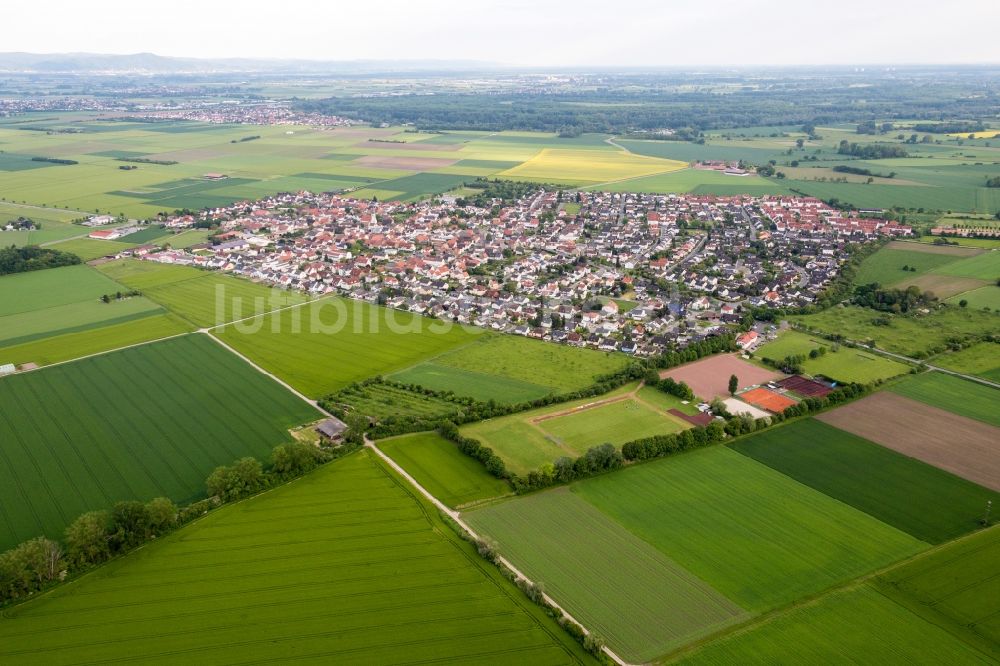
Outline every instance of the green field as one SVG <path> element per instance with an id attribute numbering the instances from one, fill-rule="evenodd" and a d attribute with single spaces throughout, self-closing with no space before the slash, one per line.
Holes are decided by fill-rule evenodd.
<path id="1" fill-rule="evenodd" d="M 842 383 L 849 382 L 868 383 L 893 377 L 909 372 L 910 366 L 882 356 L 854 348 L 839 346 L 825 339 L 790 330 L 781 333 L 776 340 L 766 343 L 755 352 L 755 356 L 780 361 L 789 356 L 801 355 L 806 357 L 802 364 L 803 369 L 810 375 L 821 375 Z M 808 358 L 809 352 L 820 347 L 827 347 L 827 353 L 816 358 Z"/>
<path id="2" fill-rule="evenodd" d="M 455 444 L 434 433 L 417 433 L 378 441 L 378 447 L 400 465 L 434 496 L 449 506 L 455 508 L 479 501 L 509 494 L 511 490 L 506 482 L 487 473 L 481 463 L 460 452 Z"/>
<path id="3" fill-rule="evenodd" d="M 876 282 L 884 286 L 897 286 L 904 287 L 910 284 L 912 279 L 963 259 L 952 255 L 884 247 L 862 261 L 854 280 L 855 284 L 862 285 Z M 904 265 L 916 271 L 903 270 Z"/>
<path id="4" fill-rule="evenodd" d="M 953 539 L 976 529 L 988 499 L 1000 505 L 1000 495 L 949 473 L 813 419 L 802 420 L 743 439 L 732 445 L 733 449 L 825 494 L 860 510 L 925 542 L 936 544 Z"/>
<path id="5" fill-rule="evenodd" d="M 835 307 L 813 314 L 788 316 L 789 321 L 832 335 L 841 335 L 848 339 L 862 342 L 868 339 L 873 339 L 877 347 L 893 352 L 909 356 L 926 353 L 933 349 L 942 350 L 951 338 L 991 334 L 996 332 L 998 323 L 996 314 L 983 312 L 968 308 L 943 307 L 932 310 L 931 314 L 893 315 L 855 306 Z M 889 325 L 876 325 L 873 321 L 888 319 Z"/>
<path id="6" fill-rule="evenodd" d="M 948 275 L 981 279 L 990 281 L 995 283 L 1000 277 L 1000 251 L 987 251 L 980 255 L 945 265 L 939 268 L 935 272 Z"/>
<path id="7" fill-rule="evenodd" d="M 143 318 L 162 312 L 162 307 L 143 297 L 134 297 L 103 303 L 100 299 L 102 295 L 127 291 L 123 286 L 104 276 L 89 266 L 77 265 L 0 277 L 0 345 L 7 346 L 25 343 L 55 335 L 65 334 Z"/>
<path id="8" fill-rule="evenodd" d="M 6 664 L 68 663 L 129 660 L 143 662 L 234 663 L 240 661 L 287 663 L 297 661 L 380 664 L 459 659 L 467 663 L 542 664 L 593 663 L 574 641 L 442 523 L 434 510 L 364 450 L 295 482 L 223 509 L 102 567 L 70 585 L 6 611 L 0 622 L 0 661 Z"/>
<path id="9" fill-rule="evenodd" d="M 34 231 L 4 231 L 0 229 L 0 247 L 35 245 L 40 245 L 86 234 L 90 230 L 70 223 L 87 215 L 80 212 L 16 204 L 0 200 L 0 228 L 4 227 L 10 221 L 25 217 L 42 226 Z M 0 162 L 4 155 L 0 154 Z"/>
<path id="10" fill-rule="evenodd" d="M 618 445 L 637 438 L 678 431 L 685 428 L 687 424 L 632 396 L 605 405 L 591 406 L 595 402 L 634 392 L 637 384 L 630 384 L 605 395 L 586 398 L 468 424 L 461 427 L 461 432 L 465 436 L 477 439 L 494 450 L 514 473 L 524 474 L 564 456 L 576 457 L 585 453 L 588 448 L 608 442 Z M 568 414 L 555 417 L 551 415 L 564 412 Z"/>
<path id="11" fill-rule="evenodd" d="M 549 594 L 589 628 L 598 632 L 621 657 L 635 664 L 656 658 L 675 646 L 721 628 L 746 616 L 745 612 L 697 577 L 566 489 L 562 488 L 504 502 L 466 514 L 466 518 L 475 529 L 498 541 L 499 550 L 531 579 L 542 582 Z"/>
<path id="12" fill-rule="evenodd" d="M 248 454 L 266 458 L 275 445 L 290 440 L 289 427 L 318 418 L 318 412 L 204 335 L 193 335 L 123 350 L 0 380 L 0 404 L 5 405 L 0 422 L 0 500 L 2 524 L 0 550 L 41 534 L 57 538 L 71 521 L 86 511 L 108 507 L 116 501 L 166 496 L 178 501 L 189 501 L 204 493 L 204 481 L 214 467 Z"/>
<path id="13" fill-rule="evenodd" d="M 176 266 L 128 259 L 101 265 L 100 270 L 126 285 L 141 290 L 144 295 L 199 327 L 211 327 L 238 320 L 308 301 L 309 297 L 301 292 L 275 288 L 217 272 L 182 266 Z"/>
<path id="14" fill-rule="evenodd" d="M 929 372 L 910 377 L 890 387 L 891 391 L 909 398 L 964 416 L 982 421 L 1000 427 L 1000 411 L 997 407 L 1000 396 L 1000 389 L 996 389 L 971 381 L 938 372 Z"/>
<path id="15" fill-rule="evenodd" d="M 724 447 L 710 447 L 579 482 L 571 489 L 628 529 L 750 612 L 764 611 L 846 581 L 924 549 L 926 544 L 849 506 L 801 484 L 764 465 Z"/>
<path id="16" fill-rule="evenodd" d="M 883 593 L 932 623 L 942 627 L 986 651 L 996 660 L 1000 660 L 1000 578 L 995 567 L 1000 558 L 1000 529 L 994 527 L 938 549 L 881 576 L 876 584 Z"/>
<path id="17" fill-rule="evenodd" d="M 39 365 L 47 365 L 70 360 L 131 345 L 190 332 L 193 328 L 189 323 L 172 314 L 165 313 L 82 331 L 47 337 L 11 346 L 0 347 L 0 363 L 12 363 L 19 365 L 30 362 Z"/>
<path id="18" fill-rule="evenodd" d="M 992 381 L 1000 383 L 1000 344 L 987 342 L 980 342 L 956 352 L 952 352 L 934 357 L 932 364 L 962 373 L 976 375 Z"/>
<path id="19" fill-rule="evenodd" d="M 263 367 L 309 396 L 316 397 L 338 390 L 353 382 L 377 375 L 385 375 L 473 341 L 482 332 L 470 330 L 445 321 L 428 319 L 406 312 L 391 310 L 363 302 L 336 298 L 327 298 L 300 307 L 266 316 L 240 326 L 232 325 L 217 329 L 215 334 Z"/>
<path id="20" fill-rule="evenodd" d="M 482 337 L 475 343 L 436 357 L 427 363 L 410 368 L 392 376 L 397 381 L 420 384 L 440 390 L 452 390 L 457 394 L 484 400 L 494 399 L 499 402 L 514 403 L 541 397 L 549 393 L 562 393 L 590 386 L 598 375 L 611 373 L 624 367 L 629 361 L 625 355 L 559 345 L 515 335 L 491 335 Z"/>
<path id="21" fill-rule="evenodd" d="M 460 409 L 460 405 L 448 400 L 382 383 L 350 385 L 327 398 L 339 404 L 348 405 L 359 412 L 378 421 L 383 421 L 389 418 L 408 417 L 434 419 L 453 414 Z"/>
<path id="22" fill-rule="evenodd" d="M 62 241 L 51 246 L 51 249 L 72 253 L 87 261 L 106 256 L 113 255 L 135 246 L 132 242 L 126 242 L 90 239 L 89 237 Z"/>
<path id="23" fill-rule="evenodd" d="M 1000 286 L 992 284 L 958 294 L 946 300 L 953 305 L 959 305 L 962 300 L 966 301 L 969 308 L 980 309 L 988 308 L 988 309 L 1000 312 Z"/>
<path id="24" fill-rule="evenodd" d="M 775 664 L 833 664 L 837 663 L 896 664 L 983 664 L 994 663 L 987 656 L 964 643 L 949 632 L 924 620 L 881 594 L 869 585 L 828 595 L 816 602 L 796 607 L 764 622 L 709 643 L 705 647 L 679 659 L 679 663 L 697 665 L 748 663 Z"/>

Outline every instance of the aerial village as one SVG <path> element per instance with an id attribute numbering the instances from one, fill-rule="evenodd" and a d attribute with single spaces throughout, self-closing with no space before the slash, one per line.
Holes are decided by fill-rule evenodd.
<path id="1" fill-rule="evenodd" d="M 183 250 L 170 248 L 169 237 L 157 245 L 144 245 L 121 252 L 144 260 L 200 267 L 318 296 L 332 293 L 432 317 L 555 342 L 648 356 L 719 333 L 729 324 L 744 322 L 753 308 L 796 308 L 812 304 L 837 276 L 854 245 L 882 237 L 908 236 L 912 228 L 899 222 L 844 213 L 812 198 L 537 191 L 512 203 L 496 199 L 484 208 L 450 196 L 417 203 L 367 201 L 334 194 L 297 193 L 160 219 L 166 227 L 178 230 L 208 223 L 219 226 L 210 241 Z M 761 339 L 753 329 L 738 339 L 741 347 L 751 350 Z"/>

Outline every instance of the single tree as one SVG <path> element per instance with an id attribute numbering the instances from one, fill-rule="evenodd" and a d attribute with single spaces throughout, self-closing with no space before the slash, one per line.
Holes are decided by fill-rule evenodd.
<path id="1" fill-rule="evenodd" d="M 735 395 L 735 394 L 738 389 L 739 385 L 739 381 L 737 376 L 734 374 L 729 378 L 728 387 L 729 391 L 731 395 Z"/>

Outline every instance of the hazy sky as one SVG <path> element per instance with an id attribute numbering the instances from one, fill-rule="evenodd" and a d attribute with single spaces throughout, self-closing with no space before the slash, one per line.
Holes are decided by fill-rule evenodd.
<path id="1" fill-rule="evenodd" d="M 131 53 L 145 51 L 174 56 L 297 58 L 337 60 L 366 59 L 445 59 L 478 60 L 523 65 L 681 66 L 731 64 L 943 63 L 1000 62 L 1000 0 L 953 0 L 933 3 L 922 0 L 657 0 L 319 0 L 240 0 L 173 0 L 167 3 L 147 3 L 142 0 L 49 0 L 40 3 L 8 1 L 0 12 L 4 28 L 0 51 Z"/>

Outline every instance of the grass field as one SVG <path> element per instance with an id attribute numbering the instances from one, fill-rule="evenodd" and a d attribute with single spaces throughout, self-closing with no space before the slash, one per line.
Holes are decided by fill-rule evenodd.
<path id="1" fill-rule="evenodd" d="M 511 490 L 506 482 L 489 474 L 480 462 L 460 452 L 455 444 L 432 432 L 414 434 L 380 440 L 377 446 L 400 465 L 434 496 L 449 506 L 457 508 L 483 500 L 510 494 Z"/>
<path id="2" fill-rule="evenodd" d="M 810 375 L 822 375 L 839 382 L 851 382 L 868 383 L 873 381 L 886 379 L 907 373 L 911 369 L 908 365 L 858 349 L 836 345 L 828 340 L 787 329 L 776 340 L 766 343 L 755 352 L 755 356 L 780 361 L 788 356 L 801 355 L 806 357 L 802 364 L 803 369 Z M 820 347 L 827 347 L 827 353 L 816 358 L 808 358 L 809 352 Z"/>
<path id="3" fill-rule="evenodd" d="M 984 654 L 964 643 L 949 632 L 924 620 L 884 596 L 869 585 L 830 594 L 816 602 L 796 607 L 767 621 L 709 643 L 703 648 L 678 659 L 677 663 L 698 665 L 746 663 L 787 664 L 876 663 L 881 664 L 988 664 L 992 661 Z"/>
<path id="4" fill-rule="evenodd" d="M 417 383 L 436 389 L 447 389 L 482 400 L 494 399 L 499 402 L 514 403 L 541 397 L 549 393 L 563 393 L 591 386 L 596 376 L 615 372 L 629 363 L 626 355 L 554 344 L 515 335 L 484 335 L 471 344 L 433 358 L 428 363 L 409 368 L 391 377 L 397 381 Z"/>
<path id="5" fill-rule="evenodd" d="M 902 288 L 911 284 L 913 279 L 937 269 L 963 259 L 958 256 L 884 247 L 865 259 L 860 266 L 854 280 L 855 284 L 863 285 L 876 282 L 884 286 L 898 286 Z M 904 265 L 914 270 L 903 270 Z"/>
<path id="6" fill-rule="evenodd" d="M 951 352 L 934 357 L 932 364 L 963 373 L 975 375 L 992 381 L 1000 383 L 1000 343 L 980 342 L 956 352 Z"/>
<path id="7" fill-rule="evenodd" d="M 997 330 L 997 314 L 983 312 L 968 308 L 944 307 L 935 309 L 929 315 L 890 315 L 855 306 L 831 308 L 815 314 L 788 316 L 789 321 L 829 334 L 841 335 L 850 340 L 861 341 L 872 339 L 879 348 L 909 356 L 926 353 L 930 350 L 944 348 L 950 338 L 991 334 Z M 877 325 L 872 322 L 887 318 L 889 325 Z"/>
<path id="8" fill-rule="evenodd" d="M 35 245 L 49 243 L 85 234 L 88 230 L 84 227 L 71 224 L 72 220 L 82 218 L 85 214 L 79 212 L 17 204 L 0 200 L 0 228 L 11 221 L 24 216 L 42 227 L 33 231 L 0 231 L 0 247 Z"/>
<path id="9" fill-rule="evenodd" d="M 979 309 L 989 308 L 994 311 L 1000 312 L 1000 286 L 994 284 L 984 286 L 957 294 L 947 299 L 947 302 L 953 305 L 959 305 L 961 301 L 966 300 L 968 308 Z"/>
<path id="10" fill-rule="evenodd" d="M 524 474 L 564 456 L 576 457 L 585 453 L 588 448 L 605 443 L 620 445 L 630 440 L 661 433 L 675 432 L 687 427 L 687 424 L 630 395 L 636 390 L 636 384 L 630 384 L 605 395 L 572 401 L 469 424 L 461 427 L 462 435 L 477 439 L 494 450 L 514 473 Z M 606 404 L 594 405 L 602 400 L 613 400 Z"/>
<path id="11" fill-rule="evenodd" d="M 954 263 L 949 262 L 935 271 L 942 274 L 986 280 L 995 283 L 1000 277 L 1000 251 L 986 251 L 978 256 L 968 258 Z"/>
<path id="12" fill-rule="evenodd" d="M 326 298 L 300 307 L 265 316 L 240 326 L 232 325 L 218 329 L 213 333 L 308 396 L 317 397 L 340 389 L 353 382 L 377 375 L 386 375 L 470 342 L 483 333 L 453 325 L 449 322 L 428 319 L 406 312 L 391 310 L 363 302 L 334 298 Z"/>
<path id="13" fill-rule="evenodd" d="M 309 297 L 301 292 L 275 288 L 217 272 L 207 271 L 195 268 L 127 259 L 100 265 L 100 270 L 126 285 L 141 290 L 145 296 L 199 327 L 215 326 L 308 301 Z"/>
<path id="14" fill-rule="evenodd" d="M 172 314 L 164 313 L 116 324 L 107 325 L 82 331 L 52 336 L 10 346 L 0 347 L 0 363 L 13 363 L 17 365 L 32 362 L 38 365 L 47 365 L 70 360 L 131 345 L 190 332 L 193 327 L 187 322 Z"/>
<path id="15" fill-rule="evenodd" d="M 201 520 L 102 567 L 78 581 L 7 611 L 0 620 L 0 662 L 15 664 L 122 660 L 203 663 L 320 661 L 377 664 L 461 659 L 467 663 L 551 664 L 592 663 L 575 642 L 443 524 L 434 510 L 364 450 L 320 469 L 309 476 L 249 500 L 217 510 Z"/>
<path id="16" fill-rule="evenodd" d="M 77 255 L 84 261 L 88 261 L 98 258 L 113 255 L 135 246 L 132 242 L 125 242 L 89 239 L 88 237 L 63 241 L 52 245 L 51 249 L 67 252 Z"/>
<path id="17" fill-rule="evenodd" d="M 147 317 L 163 311 L 159 305 L 143 297 L 134 297 L 103 303 L 100 299 L 102 295 L 127 291 L 123 286 L 104 276 L 89 266 L 78 265 L 11 275 L 0 278 L 0 345 L 11 346 L 49 337 Z"/>
<path id="18" fill-rule="evenodd" d="M 189 501 L 204 493 L 204 481 L 213 468 L 247 454 L 265 458 L 276 444 L 291 440 L 287 428 L 319 417 L 318 412 L 234 356 L 207 336 L 182 337 L 0 379 L 0 404 L 5 405 L 0 420 L 0 501 L 2 524 L 0 549 L 42 534 L 58 538 L 69 522 L 88 510 L 106 508 L 116 501 L 166 496 L 178 501 Z"/>
<path id="19" fill-rule="evenodd" d="M 912 537 L 726 447 L 710 447 L 576 483 L 571 489 L 639 537 L 645 540 L 748 611 L 764 611 L 853 578 L 924 549 L 926 545 Z"/>
<path id="20" fill-rule="evenodd" d="M 547 592 L 588 627 L 598 632 L 620 656 L 633 663 L 645 662 L 664 654 L 672 647 L 718 629 L 745 616 L 743 610 L 677 564 L 565 488 L 561 488 L 475 510 L 465 516 L 474 528 L 499 542 L 499 550 L 532 579 L 544 583 Z"/>
<path id="21" fill-rule="evenodd" d="M 938 544 L 975 530 L 988 499 L 1000 504 L 1000 495 L 939 469 L 813 419 L 806 419 L 761 433 L 735 443 L 732 448 L 808 486 L 858 509 L 925 542 Z"/>
<path id="22" fill-rule="evenodd" d="M 890 390 L 900 395 L 964 416 L 982 421 L 1000 427 L 1000 410 L 996 409 L 1000 401 L 1000 390 L 960 378 L 937 372 L 931 372 L 912 376 L 890 387 Z"/>
<path id="23" fill-rule="evenodd" d="M 991 654 L 994 660 L 1000 660 L 1000 578 L 996 574 L 996 564 L 1000 559 L 1000 529 L 994 528 L 978 532 L 970 537 L 945 546 L 883 575 L 877 581 L 878 588 L 888 596 L 933 624 L 940 626 Z"/>
<path id="24" fill-rule="evenodd" d="M 440 398 L 382 383 L 372 383 L 363 385 L 352 385 L 330 396 L 334 402 L 348 405 L 363 414 L 379 421 L 394 417 L 436 418 L 455 413 L 461 407 L 454 402 Z"/>

